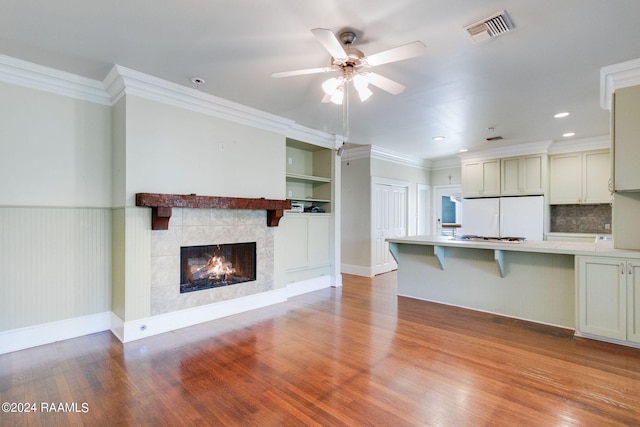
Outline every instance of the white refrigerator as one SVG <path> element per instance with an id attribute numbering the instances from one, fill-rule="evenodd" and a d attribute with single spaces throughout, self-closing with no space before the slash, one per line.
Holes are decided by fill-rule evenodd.
<path id="1" fill-rule="evenodd" d="M 544 219 L 544 196 L 524 196 L 520 197 L 481 198 L 471 199 L 462 199 L 462 221 L 460 235 L 474 235 L 490 237 L 523 237 L 529 240 L 543 240 Z"/>

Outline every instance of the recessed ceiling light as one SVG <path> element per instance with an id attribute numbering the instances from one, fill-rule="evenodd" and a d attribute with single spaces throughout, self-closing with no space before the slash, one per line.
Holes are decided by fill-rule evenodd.
<path id="1" fill-rule="evenodd" d="M 568 132 L 566 133 L 565 133 L 561 136 L 566 137 L 570 137 L 575 136 L 575 132 Z"/>
<path id="2" fill-rule="evenodd" d="M 554 118 L 563 118 L 568 116 L 571 114 L 568 112 L 561 112 L 554 115 Z"/>
<path id="3" fill-rule="evenodd" d="M 435 141 L 440 141 L 445 139 L 445 137 L 443 136 L 434 136 L 432 139 Z"/>
<path id="4" fill-rule="evenodd" d="M 459 152 L 461 153 L 468 152 L 468 149 L 464 148 L 462 149 L 460 149 Z"/>

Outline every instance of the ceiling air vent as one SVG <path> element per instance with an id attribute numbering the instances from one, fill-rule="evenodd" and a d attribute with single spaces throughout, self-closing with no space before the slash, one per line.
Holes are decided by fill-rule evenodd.
<path id="1" fill-rule="evenodd" d="M 465 29 L 475 43 L 481 43 L 510 31 L 515 28 L 509 17 L 506 10 L 500 12 L 468 26 Z"/>

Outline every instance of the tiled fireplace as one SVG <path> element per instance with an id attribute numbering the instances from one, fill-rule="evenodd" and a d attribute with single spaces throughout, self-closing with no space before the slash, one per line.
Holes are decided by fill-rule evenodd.
<path id="1" fill-rule="evenodd" d="M 173 208 L 168 230 L 151 231 L 151 315 L 157 315 L 274 290 L 274 228 L 266 226 L 266 210 L 184 208 Z M 192 264 L 206 263 L 208 257 L 220 256 L 224 257 L 225 268 L 238 270 L 240 260 L 229 252 L 216 254 L 216 249 L 223 246 L 241 250 L 255 249 L 253 262 L 255 266 L 253 272 L 242 271 L 239 283 L 225 283 L 226 279 L 194 291 L 181 292 L 181 283 L 185 281 L 181 274 L 184 261 L 181 257 L 181 248 L 204 247 L 199 252 L 191 253 Z"/>

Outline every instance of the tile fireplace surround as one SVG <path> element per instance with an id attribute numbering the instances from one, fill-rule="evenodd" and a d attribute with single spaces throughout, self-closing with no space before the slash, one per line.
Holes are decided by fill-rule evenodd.
<path id="1" fill-rule="evenodd" d="M 168 230 L 151 231 L 151 312 L 152 316 L 270 291 L 275 288 L 274 249 L 274 228 L 265 226 L 267 213 L 263 210 L 182 208 L 173 208 Z M 254 281 L 180 294 L 180 246 L 187 246 L 237 243 L 256 242 L 256 261 L 257 275 Z"/>

